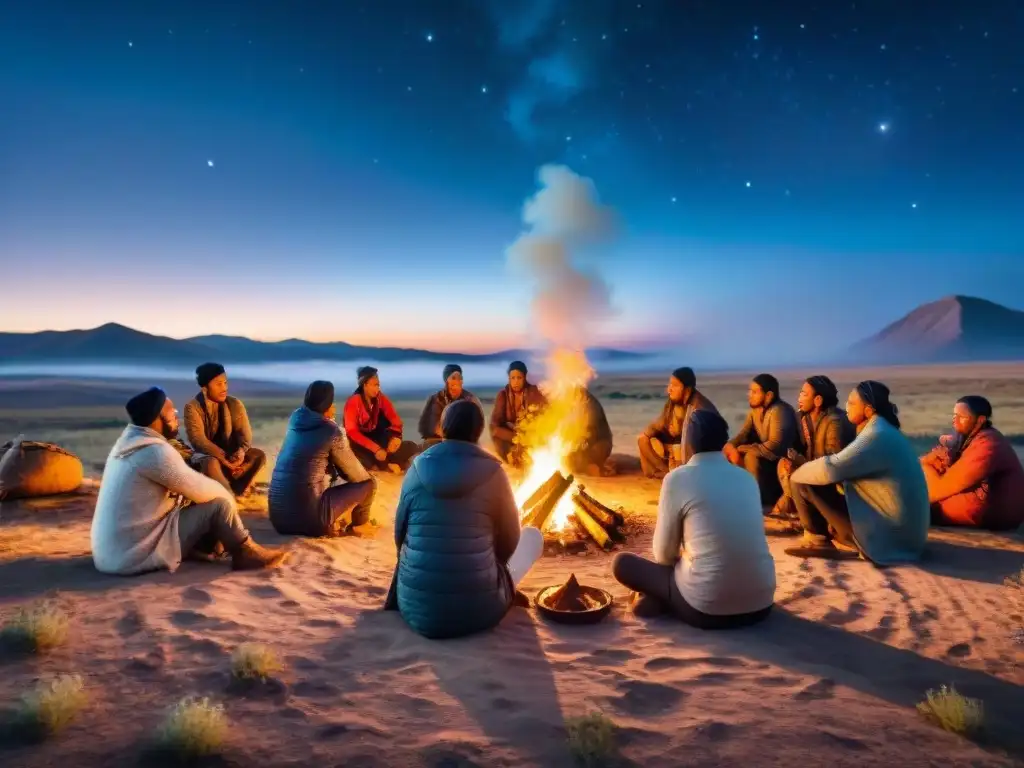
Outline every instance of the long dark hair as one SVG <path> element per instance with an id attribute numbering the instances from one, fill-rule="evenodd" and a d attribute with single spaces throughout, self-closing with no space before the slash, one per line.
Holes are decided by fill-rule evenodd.
<path id="1" fill-rule="evenodd" d="M 859 383 L 855 388 L 863 402 L 873 408 L 876 413 L 896 429 L 900 429 L 901 425 L 898 416 L 898 407 L 890 401 L 890 390 L 885 384 L 872 380 L 867 380 Z"/>

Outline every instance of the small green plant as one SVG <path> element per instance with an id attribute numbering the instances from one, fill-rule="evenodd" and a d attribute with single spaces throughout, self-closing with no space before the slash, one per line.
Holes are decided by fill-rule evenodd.
<path id="1" fill-rule="evenodd" d="M 69 617 L 59 606 L 48 602 L 41 602 L 27 608 L 19 608 L 0 631 L 0 639 L 4 644 L 26 652 L 41 653 L 61 645 L 68 639 Z"/>
<path id="2" fill-rule="evenodd" d="M 977 734 L 981 730 L 984 720 L 984 704 L 979 700 L 965 697 L 956 691 L 955 687 L 942 685 L 938 690 L 929 690 L 926 695 L 926 700 L 917 705 L 918 711 L 927 719 L 948 732 L 966 736 Z"/>
<path id="3" fill-rule="evenodd" d="M 565 722 L 570 752 L 577 763 L 589 768 L 608 764 L 616 753 L 615 734 L 616 726 L 612 720 L 600 712 L 593 712 L 586 715 L 569 718 Z"/>
<path id="4" fill-rule="evenodd" d="M 58 733 L 66 727 L 86 704 L 87 698 L 81 677 L 77 675 L 62 675 L 47 681 L 40 681 L 33 690 L 23 695 L 21 702 L 15 713 L 15 722 L 30 735 L 41 738 Z"/>
<path id="5" fill-rule="evenodd" d="M 214 704 L 207 698 L 188 697 L 179 702 L 169 713 L 159 731 L 159 741 L 161 746 L 185 759 L 199 758 L 216 754 L 220 751 L 224 743 L 227 726 L 222 706 Z"/>
<path id="6" fill-rule="evenodd" d="M 283 666 L 275 652 L 270 648 L 264 645 L 256 643 L 244 643 L 235 649 L 231 659 L 231 670 L 233 677 L 243 680 L 256 679 L 264 681 L 269 677 L 282 670 Z"/>

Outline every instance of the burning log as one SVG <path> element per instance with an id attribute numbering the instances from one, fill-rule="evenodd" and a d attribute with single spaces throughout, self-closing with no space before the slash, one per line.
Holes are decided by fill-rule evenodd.
<path id="1" fill-rule="evenodd" d="M 543 531 L 552 512 L 563 495 L 568 491 L 574 480 L 572 473 L 565 478 L 558 472 L 558 479 L 544 500 L 537 504 L 524 522 L 524 524 L 533 526 Z"/>
<path id="2" fill-rule="evenodd" d="M 624 525 L 625 521 L 623 515 L 619 512 L 613 510 L 600 502 L 585 491 L 585 486 L 579 484 L 576 495 L 584 501 L 590 514 L 607 527 Z"/>
<path id="3" fill-rule="evenodd" d="M 526 516 L 554 490 L 564 478 L 560 470 L 556 470 L 548 479 L 535 490 L 522 506 L 522 512 L 524 517 Z"/>
<path id="4" fill-rule="evenodd" d="M 616 517 L 604 511 L 603 505 L 595 505 L 587 501 L 588 497 L 584 494 L 576 493 L 573 497 L 573 502 L 577 507 L 585 511 L 600 525 L 605 529 L 611 539 L 616 542 L 620 543 L 625 541 L 625 535 L 617 528 Z M 617 519 L 621 519 L 621 515 L 619 515 Z"/>
<path id="5" fill-rule="evenodd" d="M 614 546 L 608 533 L 590 514 L 579 502 L 579 500 L 573 499 L 576 503 L 576 510 L 573 516 L 574 521 L 580 529 L 588 535 L 605 551 L 610 551 Z"/>

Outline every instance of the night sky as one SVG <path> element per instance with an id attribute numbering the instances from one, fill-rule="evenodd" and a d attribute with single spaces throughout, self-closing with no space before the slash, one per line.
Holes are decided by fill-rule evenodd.
<path id="1" fill-rule="evenodd" d="M 1024 43 L 1024 4 L 1016 0 L 935 3 L 544 0 L 129 2 L 35 0 L 0 4 L 0 250 L 4 330 L 72 329 L 113 321 L 172 336 L 219 333 L 481 350 L 521 343 L 528 328 L 529 286 L 508 271 L 504 250 L 520 233 L 522 202 L 537 190 L 537 167 L 558 162 L 589 178 L 622 223 L 619 239 L 590 263 L 611 285 L 616 308 L 599 341 L 620 345 L 666 345 L 689 339 L 697 358 L 786 360 L 844 346 L 927 300 L 967 292 L 1024 309 Z"/>

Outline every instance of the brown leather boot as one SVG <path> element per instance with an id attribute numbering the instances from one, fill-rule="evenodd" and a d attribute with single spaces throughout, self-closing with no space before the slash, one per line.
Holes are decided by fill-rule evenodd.
<path id="1" fill-rule="evenodd" d="M 257 570 L 277 567 L 284 561 L 288 553 L 283 550 L 262 547 L 249 538 L 232 555 L 232 570 Z"/>

